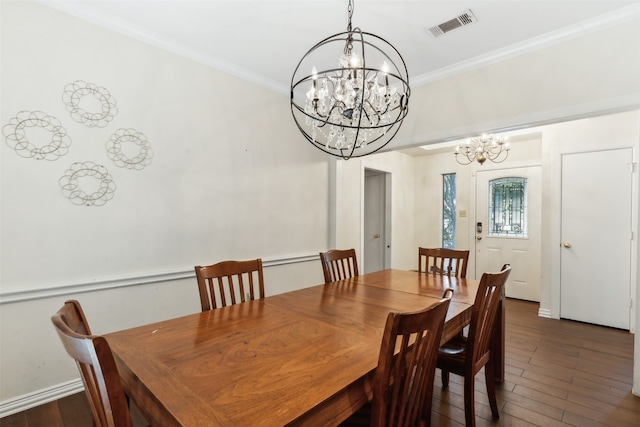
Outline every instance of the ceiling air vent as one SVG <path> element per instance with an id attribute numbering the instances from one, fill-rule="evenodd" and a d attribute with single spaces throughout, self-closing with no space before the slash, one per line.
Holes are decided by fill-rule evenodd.
<path id="1" fill-rule="evenodd" d="M 458 16 L 452 19 L 440 24 L 427 29 L 427 30 L 432 37 L 436 38 L 461 27 L 469 25 L 478 21 L 473 13 L 470 9 L 465 11 Z"/>

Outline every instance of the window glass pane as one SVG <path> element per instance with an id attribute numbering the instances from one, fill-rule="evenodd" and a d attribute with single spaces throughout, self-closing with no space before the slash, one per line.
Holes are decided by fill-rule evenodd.
<path id="1" fill-rule="evenodd" d="M 504 236 L 527 237 L 527 211 L 526 206 L 527 194 L 527 179 L 518 177 L 510 177 L 493 180 L 489 182 L 489 225 L 488 236 Z"/>
<path id="2" fill-rule="evenodd" d="M 456 173 L 450 174 L 443 174 L 443 201 L 442 234 L 442 248 L 455 248 L 456 215 Z"/>

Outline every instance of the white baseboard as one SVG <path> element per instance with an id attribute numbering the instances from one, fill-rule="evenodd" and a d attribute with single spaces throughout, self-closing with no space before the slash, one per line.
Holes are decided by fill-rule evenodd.
<path id="1" fill-rule="evenodd" d="M 540 308 L 538 311 L 538 316 L 540 317 L 547 318 L 551 318 L 551 310 L 549 309 L 544 309 Z"/>
<path id="2" fill-rule="evenodd" d="M 81 378 L 73 380 L 17 397 L 0 402 L 0 418 L 7 416 L 51 402 L 79 392 L 84 392 L 84 387 Z"/>

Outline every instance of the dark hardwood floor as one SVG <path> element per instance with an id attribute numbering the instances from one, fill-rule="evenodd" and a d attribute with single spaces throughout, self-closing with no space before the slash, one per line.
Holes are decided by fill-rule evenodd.
<path id="1" fill-rule="evenodd" d="M 624 331 L 571 321 L 546 319 L 537 317 L 538 304 L 508 299 L 506 307 L 506 377 L 504 383 L 498 385 L 499 420 L 492 421 L 482 373 L 476 376 L 476 419 L 478 427 L 490 425 L 511 426 L 575 426 L 579 427 L 600 426 L 640 426 L 640 398 L 631 394 L 633 367 L 633 336 Z M 36 408 L 0 419 L 1 427 L 92 427 L 91 415 L 85 396 L 81 393 Z M 436 372 L 432 422 L 433 426 L 464 426 L 464 410 L 461 378 L 452 374 L 449 388 L 442 392 L 440 375 Z M 145 419 L 133 408 L 134 427 L 145 425 Z"/>

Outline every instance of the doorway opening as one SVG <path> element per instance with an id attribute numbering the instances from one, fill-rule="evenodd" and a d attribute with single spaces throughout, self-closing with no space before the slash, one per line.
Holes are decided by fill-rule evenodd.
<path id="1" fill-rule="evenodd" d="M 390 238 L 391 234 L 391 173 L 370 169 L 365 169 L 363 215 L 363 251 L 364 255 L 362 269 L 364 273 L 379 271 L 386 268 L 390 268 L 391 252 Z"/>

